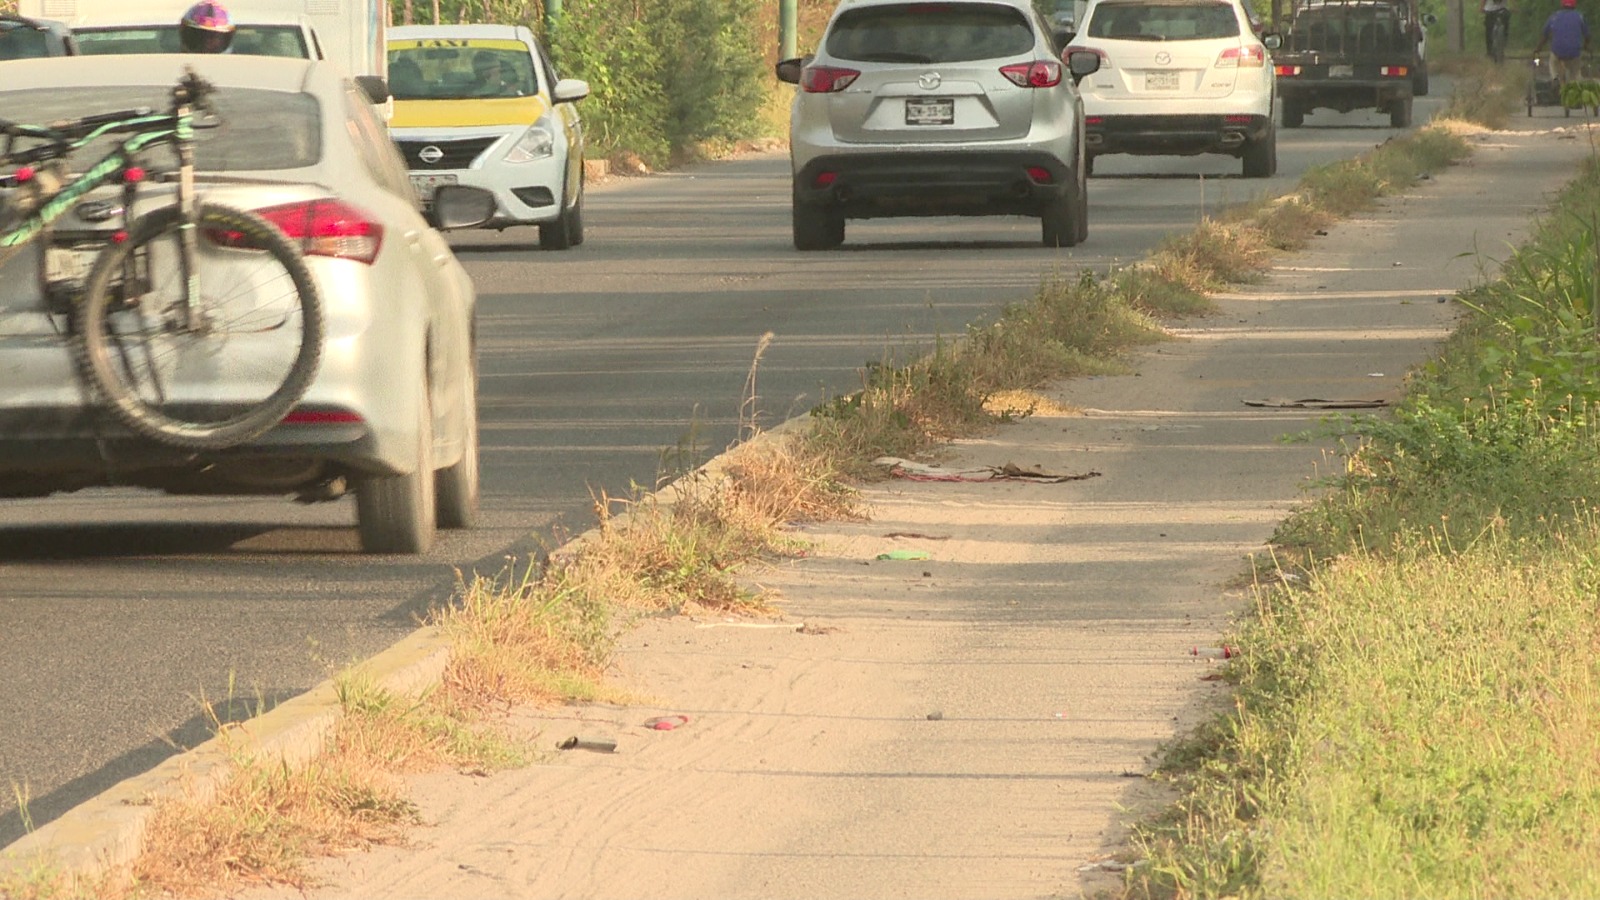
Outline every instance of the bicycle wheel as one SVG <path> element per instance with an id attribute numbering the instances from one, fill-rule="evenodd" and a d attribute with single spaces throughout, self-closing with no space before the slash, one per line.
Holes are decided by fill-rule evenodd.
<path id="1" fill-rule="evenodd" d="M 205 203 L 200 208 L 193 273 L 199 290 L 188 304 L 183 261 L 183 216 L 175 205 L 136 219 L 125 241 L 107 246 L 93 265 L 84 294 L 73 310 L 72 354 L 79 373 L 102 393 L 113 416 L 140 436 L 171 446 L 196 450 L 219 449 L 249 441 L 276 425 L 309 388 L 323 351 L 323 311 L 315 284 L 297 247 L 274 226 L 251 212 Z"/>
<path id="2" fill-rule="evenodd" d="M 1504 63 L 1507 34 L 1507 27 L 1503 20 L 1497 18 L 1491 28 L 1490 45 L 1490 57 L 1497 64 Z"/>

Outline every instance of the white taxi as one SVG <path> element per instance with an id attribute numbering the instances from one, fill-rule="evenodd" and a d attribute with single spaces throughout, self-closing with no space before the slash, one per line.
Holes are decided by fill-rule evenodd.
<path id="1" fill-rule="evenodd" d="M 484 228 L 538 225 L 541 249 L 564 250 L 583 243 L 583 134 L 576 102 L 589 95 L 589 84 L 579 79 L 560 79 L 533 33 L 524 25 L 401 25 L 388 31 L 389 86 L 395 104 L 389 130 L 406 161 L 415 190 L 425 205 L 438 185 L 461 184 L 489 189 L 496 195 L 497 211 Z"/>

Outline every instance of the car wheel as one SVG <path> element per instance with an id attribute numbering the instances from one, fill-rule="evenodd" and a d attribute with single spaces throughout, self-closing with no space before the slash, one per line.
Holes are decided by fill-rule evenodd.
<path id="1" fill-rule="evenodd" d="M 1391 125 L 1394 128 L 1405 128 L 1410 126 L 1412 119 L 1412 98 L 1407 97 L 1393 103 L 1389 109 Z"/>
<path id="2" fill-rule="evenodd" d="M 474 526 L 478 514 L 480 490 L 479 449 L 479 428 L 476 392 L 477 372 L 474 363 L 463 380 L 463 401 L 464 419 L 461 438 L 463 453 L 461 459 L 453 465 L 436 472 L 436 520 L 439 527 L 449 529 L 464 529 Z"/>
<path id="3" fill-rule="evenodd" d="M 1079 183 L 1075 178 L 1064 193 L 1050 202 L 1041 212 L 1042 244 L 1047 247 L 1071 247 L 1078 244 L 1080 231 L 1079 217 L 1083 192 L 1079 188 Z"/>
<path id="4" fill-rule="evenodd" d="M 825 207 L 800 203 L 797 199 L 792 206 L 792 226 L 793 242 L 796 249 L 802 251 L 828 250 L 838 247 L 844 240 L 845 225 L 842 213 Z"/>
<path id="5" fill-rule="evenodd" d="M 582 245 L 584 241 L 584 229 L 583 208 L 586 191 L 580 178 L 578 197 L 577 201 L 568 215 L 568 225 L 567 232 L 570 246 L 575 247 Z"/>
<path id="6" fill-rule="evenodd" d="M 416 464 L 411 472 L 398 475 L 368 476 L 357 481 L 356 490 L 358 530 L 363 551 L 370 553 L 423 553 L 431 546 L 436 530 L 436 481 L 432 463 L 432 415 L 424 385 L 419 414 Z"/>
<path id="7" fill-rule="evenodd" d="M 1076 218 L 1076 243 L 1080 244 L 1089 238 L 1089 206 L 1087 182 L 1087 174 L 1079 177 L 1078 184 L 1078 210 Z"/>
<path id="8" fill-rule="evenodd" d="M 1280 98 L 1282 126 L 1286 128 L 1298 128 L 1303 125 L 1305 114 L 1305 109 L 1297 99 L 1291 98 Z"/>
<path id="9" fill-rule="evenodd" d="M 1429 91 L 1429 73 L 1426 64 L 1417 67 L 1413 80 L 1413 96 L 1427 96 Z"/>
<path id="10" fill-rule="evenodd" d="M 568 209 L 563 202 L 562 210 L 556 220 L 539 225 L 539 245 L 542 250 L 556 251 L 569 249 L 582 242 L 581 203 L 582 196 L 580 191 L 579 198 L 580 203 Z M 574 217 L 578 218 L 578 225 L 574 228 Z"/>
<path id="11" fill-rule="evenodd" d="M 1264 139 L 1252 142 L 1246 147 L 1243 159 L 1243 176 L 1249 178 L 1262 178 L 1274 176 L 1277 170 L 1276 137 L 1275 129 L 1270 128 Z"/>

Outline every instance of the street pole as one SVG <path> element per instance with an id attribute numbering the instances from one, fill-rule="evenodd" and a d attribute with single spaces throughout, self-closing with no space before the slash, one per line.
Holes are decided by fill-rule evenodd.
<path id="1" fill-rule="evenodd" d="M 779 0 L 779 60 L 790 59 L 797 57 L 797 4 L 798 0 Z"/>

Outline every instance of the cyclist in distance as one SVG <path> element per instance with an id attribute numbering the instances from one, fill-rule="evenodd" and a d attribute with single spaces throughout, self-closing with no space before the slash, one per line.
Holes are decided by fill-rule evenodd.
<path id="1" fill-rule="evenodd" d="M 1498 63 L 1504 55 L 1505 43 L 1509 38 L 1511 11 L 1506 0 L 1483 0 L 1481 8 L 1483 14 L 1486 49 L 1487 54 Z M 1495 45 L 1495 27 L 1497 23 L 1502 29 L 1500 46 Z"/>
<path id="2" fill-rule="evenodd" d="M 202 0 L 186 10 L 178 26 L 181 49 L 188 53 L 227 53 L 234 38 L 235 29 L 225 7 L 213 0 Z"/>
<path id="3" fill-rule="evenodd" d="M 1537 56 L 1548 44 L 1555 59 L 1555 73 L 1559 86 L 1582 78 L 1580 56 L 1589 50 L 1591 39 L 1590 29 L 1581 12 L 1576 9 L 1576 0 L 1561 0 L 1561 7 L 1552 13 L 1543 27 L 1539 41 L 1534 51 Z"/>

